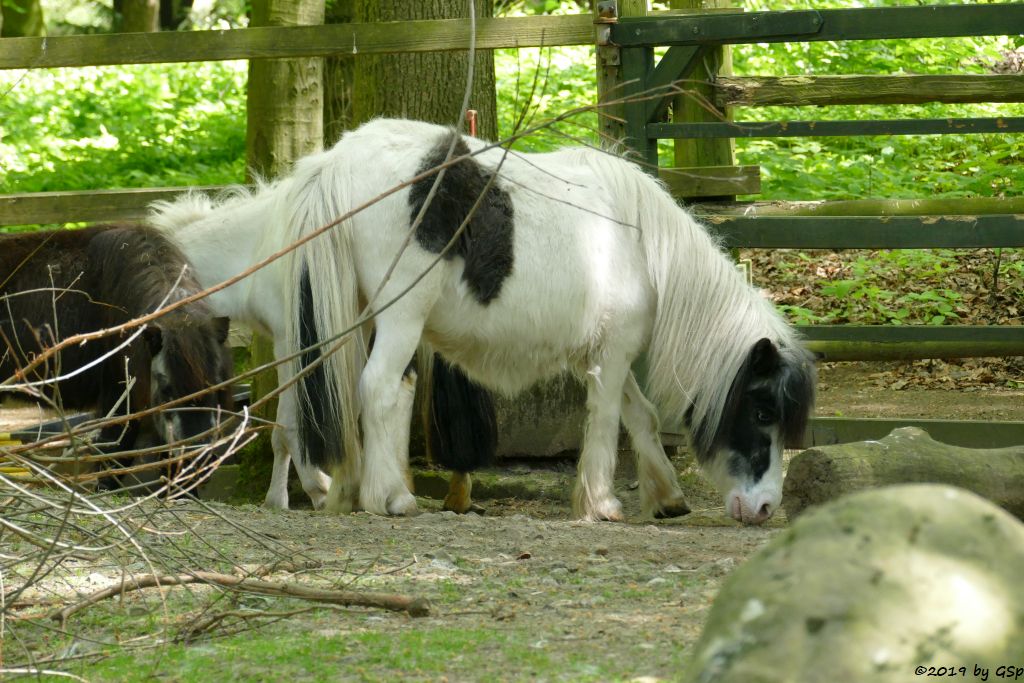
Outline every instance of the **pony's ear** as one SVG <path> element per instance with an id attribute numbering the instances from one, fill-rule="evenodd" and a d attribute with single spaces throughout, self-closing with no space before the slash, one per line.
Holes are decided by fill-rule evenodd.
<path id="1" fill-rule="evenodd" d="M 224 344 L 227 340 L 229 334 L 230 320 L 228 317 L 216 317 L 213 322 L 214 322 L 216 337 L 218 344 Z"/>
<path id="2" fill-rule="evenodd" d="M 762 377 L 771 375 L 776 372 L 780 365 L 782 360 L 778 349 L 774 343 L 768 338 L 761 338 L 755 344 L 750 353 L 750 366 L 753 375 Z"/>
<path id="3" fill-rule="evenodd" d="M 151 323 L 143 332 L 143 337 L 145 340 L 152 356 L 157 355 L 162 348 L 162 330 L 159 325 Z"/>

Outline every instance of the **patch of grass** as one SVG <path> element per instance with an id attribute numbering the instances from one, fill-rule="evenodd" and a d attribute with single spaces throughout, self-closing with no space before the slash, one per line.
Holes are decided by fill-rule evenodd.
<path id="1" fill-rule="evenodd" d="M 271 628 L 193 645 L 173 645 L 157 650 L 126 651 L 94 664 L 68 669 L 93 681 L 156 680 L 180 682 L 267 680 L 311 681 L 334 680 L 390 681 L 395 680 L 437 680 L 443 678 L 491 680 L 549 678 L 556 672 L 556 680 L 591 681 L 623 680 L 644 673 L 641 665 L 619 660 L 604 660 L 599 648 L 573 646 L 571 634 L 559 639 L 543 639 L 527 623 L 508 628 L 493 627 L 460 629 L 415 622 L 398 630 L 355 632 L 331 629 L 322 623 L 319 632 L 283 633 Z"/>

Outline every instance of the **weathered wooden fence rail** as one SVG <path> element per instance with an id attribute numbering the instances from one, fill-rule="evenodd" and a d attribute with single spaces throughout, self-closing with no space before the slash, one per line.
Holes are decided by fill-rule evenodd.
<path id="1" fill-rule="evenodd" d="M 315 26 L 267 27 L 205 31 L 87 35 L 41 38 L 5 38 L 0 56 L 0 69 L 95 66 L 100 65 L 211 61 L 239 59 L 313 57 L 330 55 L 469 50 L 471 36 L 470 19 L 451 19 L 367 24 L 352 23 Z M 588 44 L 593 42 L 593 19 L 588 15 L 481 19 L 476 21 L 476 48 L 483 49 L 537 47 Z"/>

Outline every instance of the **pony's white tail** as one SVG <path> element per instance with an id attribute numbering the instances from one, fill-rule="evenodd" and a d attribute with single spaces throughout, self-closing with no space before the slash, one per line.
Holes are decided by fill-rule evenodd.
<path id="1" fill-rule="evenodd" d="M 365 344 L 358 324 L 359 302 L 357 275 L 352 254 L 350 225 L 347 220 L 297 249 L 289 260 L 290 282 L 295 284 L 292 296 L 286 297 L 287 347 L 290 352 L 303 351 L 291 364 L 295 373 L 306 373 L 296 389 L 298 398 L 300 441 L 306 461 L 328 472 L 335 471 L 344 459 L 346 472 L 359 473 L 361 457 L 357 387 L 366 356 Z M 337 164 L 324 164 L 321 154 L 308 157 L 300 161 L 278 206 L 290 241 L 298 240 L 348 212 L 346 168 Z"/>

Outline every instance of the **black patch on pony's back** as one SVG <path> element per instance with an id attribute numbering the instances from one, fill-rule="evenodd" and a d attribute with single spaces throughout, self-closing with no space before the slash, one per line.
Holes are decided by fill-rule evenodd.
<path id="1" fill-rule="evenodd" d="M 447 363 L 438 354 L 434 354 L 428 432 L 430 450 L 438 464 L 457 472 L 468 472 L 489 465 L 493 460 L 497 444 L 497 428 L 494 404 L 490 394 L 482 387 L 471 380 L 458 368 Z"/>
<path id="2" fill-rule="evenodd" d="M 493 176 L 471 157 L 447 168 L 416 232 L 417 241 L 422 248 L 434 253 L 441 253 L 471 212 L 472 216 L 458 239 L 444 256 L 448 261 L 458 256 L 465 260 L 463 279 L 479 303 L 486 305 L 498 296 L 505 280 L 513 270 L 513 207 L 510 195 L 495 182 L 488 186 Z M 419 215 L 436 180 L 436 173 L 413 183 L 410 194 L 411 222 Z M 444 163 L 455 133 L 451 132 L 440 139 L 424 159 L 416 175 L 422 174 Z M 455 143 L 452 158 L 468 155 L 470 151 L 465 141 L 460 138 Z"/>
<path id="3" fill-rule="evenodd" d="M 328 388 L 329 382 L 325 366 L 322 362 L 303 376 L 299 404 L 299 435 L 305 461 L 325 470 L 336 462 L 339 451 L 343 445 L 338 416 L 331 414 Z M 308 349 L 301 355 L 301 366 L 305 369 L 322 357 L 320 348 L 309 348 L 318 345 L 320 341 L 314 318 L 314 301 L 308 269 L 304 266 L 300 277 L 299 324 L 299 341 L 301 349 Z"/>
<path id="4" fill-rule="evenodd" d="M 761 414 L 766 420 L 762 427 L 777 423 L 785 447 L 797 447 L 801 445 L 814 399 L 815 373 L 812 355 L 801 347 L 779 348 L 767 338 L 762 338 L 752 347 L 732 383 L 718 424 L 692 424 L 692 409 L 686 416 L 698 460 L 703 463 L 710 461 L 718 450 L 727 446 L 739 453 L 747 454 L 749 467 L 756 481 L 770 466 L 769 443 L 758 427 L 757 418 Z M 735 475 L 744 463 L 729 463 L 729 470 Z"/>

